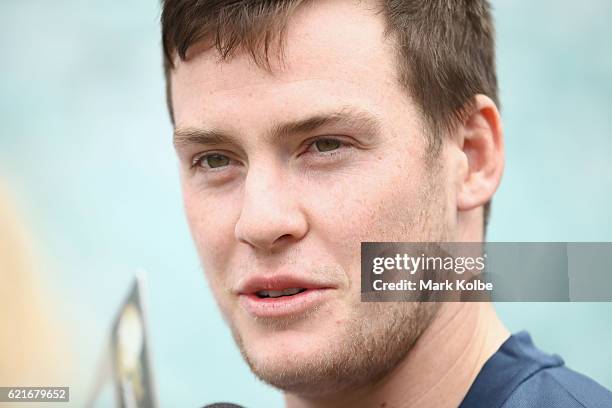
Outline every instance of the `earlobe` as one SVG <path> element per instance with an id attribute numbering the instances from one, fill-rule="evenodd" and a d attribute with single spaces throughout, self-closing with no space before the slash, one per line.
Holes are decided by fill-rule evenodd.
<path id="1" fill-rule="evenodd" d="M 503 134 L 500 115 L 496 105 L 490 98 L 484 95 L 476 95 L 470 111 L 462 125 L 462 150 L 467 162 L 467 171 L 464 178 L 460 181 L 460 185 L 457 192 L 457 207 L 459 211 L 468 211 L 485 204 L 491 199 L 501 180 L 504 164 L 504 157 Z"/>

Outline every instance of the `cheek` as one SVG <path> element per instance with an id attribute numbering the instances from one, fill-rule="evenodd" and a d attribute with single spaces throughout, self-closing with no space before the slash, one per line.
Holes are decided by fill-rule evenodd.
<path id="1" fill-rule="evenodd" d="M 222 206 L 216 205 L 209 199 L 204 199 L 200 193 L 193 194 L 185 190 L 183 194 L 186 217 L 206 279 L 225 320 L 229 319 L 234 306 L 227 295 L 228 284 L 226 281 L 227 273 L 231 268 L 228 254 L 232 252 L 234 247 L 233 218 L 229 205 Z"/>
<path id="2" fill-rule="evenodd" d="M 232 250 L 234 239 L 234 229 L 236 217 L 236 211 L 234 211 L 230 200 L 223 205 L 219 205 L 218 201 L 205 197 L 204 193 L 197 192 L 184 188 L 183 196 L 186 216 L 191 233 L 202 264 L 207 272 L 225 269 L 224 261 L 228 259 L 228 252 Z"/>
<path id="3" fill-rule="evenodd" d="M 394 166 L 389 162 L 368 167 L 369 171 L 356 172 L 337 178 L 325 194 L 321 194 L 322 186 L 312 186 L 312 190 L 301 196 L 308 197 L 307 207 L 311 210 L 312 233 L 325 249 L 326 253 L 333 257 L 334 261 L 343 267 L 356 289 L 360 280 L 361 269 L 360 265 L 361 242 L 392 241 L 406 241 L 417 240 L 414 224 L 428 221 L 420 216 L 420 206 L 424 205 L 421 193 L 420 183 L 423 178 L 422 169 L 399 165 L 396 160 Z"/>
<path id="4" fill-rule="evenodd" d="M 389 160 L 385 165 L 380 165 L 366 174 L 354 175 L 340 181 L 331 194 L 324 200 L 315 200 L 319 220 L 324 226 L 331 241 L 358 248 L 362 241 L 378 241 L 409 240 L 416 224 L 428 221 L 419 216 L 424 206 L 429 204 L 424 198 L 426 177 L 421 168 L 415 165 L 402 164 L 399 160 L 393 161 Z"/>

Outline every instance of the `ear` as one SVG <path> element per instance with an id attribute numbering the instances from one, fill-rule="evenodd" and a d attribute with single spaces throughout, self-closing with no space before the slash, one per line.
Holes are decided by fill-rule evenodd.
<path id="1" fill-rule="evenodd" d="M 482 206 L 490 201 L 501 180 L 504 166 L 504 157 L 503 134 L 500 114 L 494 102 L 488 97 L 484 95 L 476 95 L 470 110 L 459 130 L 459 144 L 462 154 L 462 178 L 458 180 L 457 197 L 457 210 L 466 211 Z"/>

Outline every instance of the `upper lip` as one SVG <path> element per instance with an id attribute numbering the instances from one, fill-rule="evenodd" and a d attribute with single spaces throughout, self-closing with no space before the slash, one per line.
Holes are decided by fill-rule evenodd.
<path id="1" fill-rule="evenodd" d="M 310 279 L 306 277 L 292 275 L 290 274 L 278 274 L 274 275 L 256 275 L 248 277 L 242 280 L 237 287 L 237 294 L 253 294 L 259 291 L 266 290 L 281 290 L 293 288 L 314 289 L 326 289 L 336 287 L 330 282 L 326 282 L 319 279 Z"/>

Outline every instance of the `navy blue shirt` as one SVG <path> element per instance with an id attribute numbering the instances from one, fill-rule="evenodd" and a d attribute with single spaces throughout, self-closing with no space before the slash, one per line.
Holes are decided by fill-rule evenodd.
<path id="1" fill-rule="evenodd" d="M 557 355 L 546 354 L 535 347 L 528 333 L 524 331 L 510 337 L 486 363 L 478 375 L 459 408 L 612 408 L 612 393 L 591 379 L 566 367 L 562 358 Z"/>

